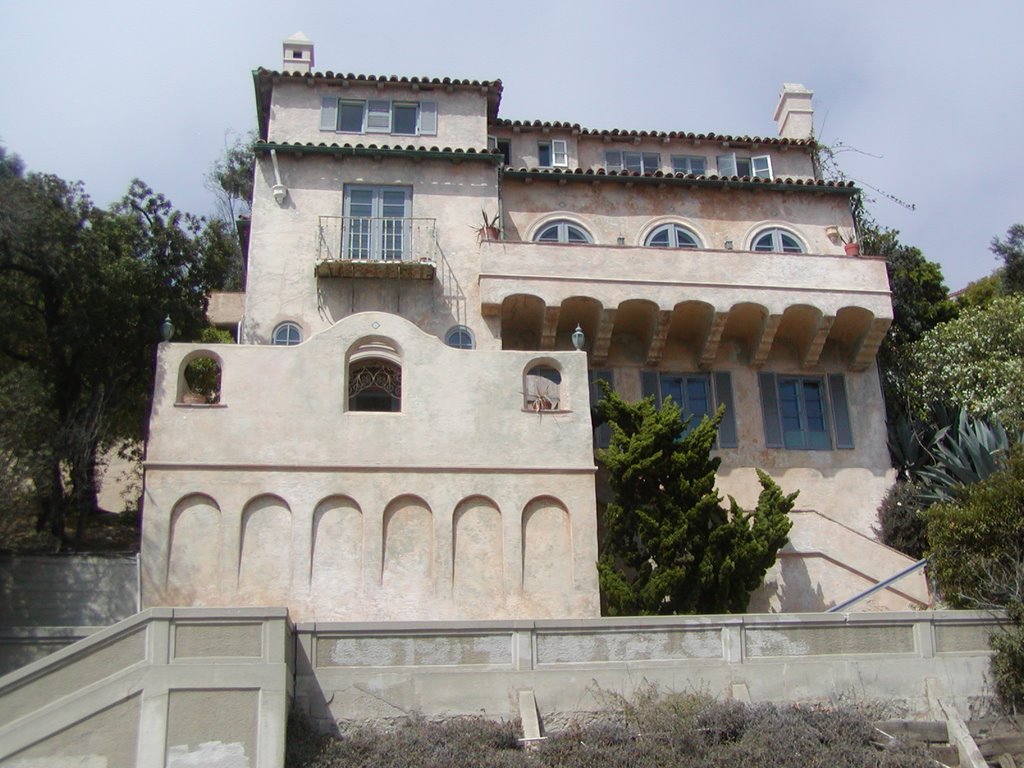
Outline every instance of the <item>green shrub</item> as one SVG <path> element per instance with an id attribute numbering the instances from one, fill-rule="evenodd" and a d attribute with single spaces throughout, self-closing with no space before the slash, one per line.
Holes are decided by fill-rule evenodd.
<path id="1" fill-rule="evenodd" d="M 879 532 L 883 543 L 916 559 L 921 559 L 927 547 L 926 526 L 925 520 L 921 513 L 920 488 L 912 481 L 897 481 L 888 491 L 879 508 Z"/>
<path id="2" fill-rule="evenodd" d="M 1017 711 L 1024 709 L 1024 605 L 1019 600 L 1007 606 L 1011 623 L 1005 630 L 992 636 L 990 643 L 995 654 L 991 662 L 991 672 L 996 692 L 1002 704 L 1010 710 Z"/>

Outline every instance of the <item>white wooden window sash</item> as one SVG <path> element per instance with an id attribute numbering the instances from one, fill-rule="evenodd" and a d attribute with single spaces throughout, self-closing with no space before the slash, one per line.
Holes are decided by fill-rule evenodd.
<path id="1" fill-rule="evenodd" d="M 771 158 L 767 155 L 754 156 L 750 157 L 738 156 L 734 153 L 720 155 L 716 158 L 718 174 L 722 176 L 748 176 L 768 179 L 772 178 Z"/>
<path id="2" fill-rule="evenodd" d="M 437 135 L 437 103 L 433 101 L 407 102 L 396 102 L 373 99 L 364 101 L 325 96 L 321 99 L 321 113 L 320 130 L 325 131 L 364 133 L 393 133 L 393 114 L 395 106 L 416 108 L 416 123 L 415 132 L 401 135 Z M 346 129 L 342 124 L 342 109 L 356 107 L 362 111 L 361 125 L 356 130 L 354 125 Z"/>

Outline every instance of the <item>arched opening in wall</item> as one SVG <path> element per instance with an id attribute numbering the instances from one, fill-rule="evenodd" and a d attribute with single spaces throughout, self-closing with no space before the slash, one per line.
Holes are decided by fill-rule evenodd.
<path id="1" fill-rule="evenodd" d="M 454 602 L 461 608 L 465 619 L 492 615 L 495 601 L 501 600 L 505 592 L 503 574 L 504 562 L 501 513 L 492 500 L 479 496 L 463 500 L 456 508 L 453 516 L 452 531 L 453 570 L 452 574 Z"/>
<path id="2" fill-rule="evenodd" d="M 433 592 L 433 561 L 434 553 L 432 512 L 422 499 L 412 496 L 404 496 L 392 501 L 385 510 L 383 528 L 382 587 L 395 595 L 421 595 Z"/>
<path id="3" fill-rule="evenodd" d="M 360 591 L 362 584 L 363 546 L 363 515 L 357 503 L 347 496 L 332 496 L 325 499 L 316 507 L 313 518 L 311 565 L 311 591 L 317 603 L 318 613 L 324 609 L 343 608 L 352 604 L 354 595 Z"/>
<path id="4" fill-rule="evenodd" d="M 375 359 L 366 359 L 350 364 L 349 379 L 348 402 L 350 411 L 379 412 L 401 412 L 401 397 L 402 375 L 401 367 L 387 360 Z"/>
<path id="5" fill-rule="evenodd" d="M 562 378 L 561 373 L 552 363 L 541 362 L 528 366 L 524 377 L 524 409 L 537 411 L 558 410 L 563 408 L 561 389 Z"/>
<path id="6" fill-rule="evenodd" d="M 522 559 L 523 567 L 522 582 L 523 596 L 528 605 L 551 617 L 569 609 L 569 599 L 572 592 L 572 543 L 569 512 L 561 502 L 551 497 L 543 497 L 531 501 L 524 509 L 522 520 Z"/>
<path id="7" fill-rule="evenodd" d="M 204 494 L 191 494 L 178 501 L 171 512 L 167 570 L 164 599 L 172 604 L 188 604 L 201 605 L 208 604 L 207 596 L 219 594 L 220 590 L 221 512 L 215 500 Z"/>
<path id="8" fill-rule="evenodd" d="M 240 595 L 249 598 L 252 604 L 273 605 L 285 600 L 289 592 L 291 564 L 291 512 L 284 500 L 272 495 L 263 495 L 253 499 L 243 508 L 239 559 L 238 590 Z"/>
<path id="9" fill-rule="evenodd" d="M 186 358 L 183 362 L 184 366 L 179 381 L 177 402 L 182 404 L 199 405 L 219 404 L 221 397 L 222 364 L 219 358 L 211 353 L 205 352 L 198 352 Z"/>

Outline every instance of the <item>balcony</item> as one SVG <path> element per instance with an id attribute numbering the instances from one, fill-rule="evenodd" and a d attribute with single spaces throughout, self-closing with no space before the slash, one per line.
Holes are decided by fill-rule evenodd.
<path id="1" fill-rule="evenodd" d="M 318 278 L 378 278 L 424 280 L 432 280 L 435 273 L 438 250 L 436 236 L 436 220 L 423 218 L 359 217 L 320 216 L 317 231 L 318 251 L 315 271 Z"/>
<path id="2" fill-rule="evenodd" d="M 666 346 L 683 345 L 694 350 L 700 366 L 711 366 L 724 342 L 735 343 L 750 366 L 762 367 L 775 345 L 785 344 L 796 350 L 803 368 L 816 368 L 826 344 L 839 349 L 850 370 L 863 370 L 870 366 L 893 317 L 884 259 L 818 254 L 768 253 L 721 250 L 549 244 L 502 241 L 481 244 L 480 296 L 483 315 L 500 319 L 502 343 L 507 349 L 569 349 L 569 336 L 578 322 L 588 338 L 592 363 L 600 364 L 608 357 L 612 339 L 628 336 L 639 342 L 648 365 L 658 365 Z"/>

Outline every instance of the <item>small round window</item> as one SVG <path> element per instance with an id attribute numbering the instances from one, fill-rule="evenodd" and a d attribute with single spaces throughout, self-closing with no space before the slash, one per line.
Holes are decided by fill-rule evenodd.
<path id="1" fill-rule="evenodd" d="M 798 239 L 790 233 L 780 228 L 770 228 L 762 231 L 753 239 L 752 250 L 759 252 L 772 252 L 803 253 L 803 248 Z"/>
<path id="2" fill-rule="evenodd" d="M 667 224 L 654 229 L 647 238 L 645 244 L 649 247 L 684 248 L 696 249 L 700 247 L 699 242 L 694 234 L 679 224 Z"/>
<path id="3" fill-rule="evenodd" d="M 550 223 L 541 228 L 534 237 L 535 242 L 572 244 L 593 243 L 591 236 L 579 226 L 567 220 L 558 220 Z"/>
<path id="4" fill-rule="evenodd" d="M 284 322 L 275 327 L 272 336 L 272 343 L 275 345 L 283 345 L 288 346 L 300 344 L 302 340 L 302 333 L 300 327 L 296 324 L 292 322 Z"/>
<path id="5" fill-rule="evenodd" d="M 464 325 L 455 326 L 448 330 L 445 336 L 445 343 L 449 346 L 458 349 L 465 349 L 467 350 L 474 349 L 475 343 L 472 332 Z"/>

